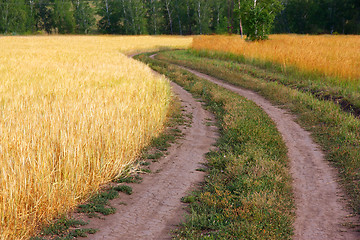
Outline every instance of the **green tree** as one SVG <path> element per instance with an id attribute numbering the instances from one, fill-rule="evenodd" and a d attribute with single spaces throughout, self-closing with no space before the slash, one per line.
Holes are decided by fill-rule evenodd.
<path id="1" fill-rule="evenodd" d="M 55 30 L 59 33 L 64 34 L 74 33 L 75 29 L 75 20 L 74 15 L 72 9 L 72 2 L 69 0 L 55 0 L 54 5 L 54 9 L 53 16 L 54 26 Z"/>
<path id="2" fill-rule="evenodd" d="M 227 6 L 228 8 L 227 0 L 218 0 L 220 1 L 215 1 L 213 2 L 212 13 L 212 31 L 217 33 L 218 34 L 228 33 L 227 28 L 229 23 L 227 15 L 228 10 Z"/>
<path id="3" fill-rule="evenodd" d="M 161 29 L 163 22 L 163 18 L 164 20 L 162 13 L 162 5 L 161 1 L 157 0 L 150 0 L 148 1 L 147 2 L 148 14 L 149 18 L 148 23 L 148 29 L 150 34 L 152 34 L 156 35 L 162 32 L 162 29 Z"/>
<path id="4" fill-rule="evenodd" d="M 147 34 L 147 21 L 146 17 L 147 13 L 147 9 L 144 1 L 142 0 L 127 0 L 125 6 L 128 13 L 128 17 L 127 21 L 128 25 L 127 25 L 131 30 L 130 34 L 136 34 L 134 35 L 143 34 Z"/>
<path id="5" fill-rule="evenodd" d="M 40 31 L 44 30 L 48 33 L 52 33 L 52 31 L 54 26 L 53 11 L 54 13 L 53 5 L 53 1 L 45 0 L 31 0 L 33 1 L 28 0 L 31 7 L 31 14 L 33 17 L 35 24 L 35 29 L 36 31 Z"/>
<path id="6" fill-rule="evenodd" d="M 5 33 L 24 33 L 26 30 L 27 13 L 26 9 L 27 7 L 24 0 L 0 0 L 0 32 Z"/>
<path id="7" fill-rule="evenodd" d="M 247 35 L 247 39 L 253 41 L 260 40 L 264 40 L 268 38 L 268 34 L 270 34 L 273 24 L 276 15 L 281 11 L 283 6 L 279 0 L 244 0 L 242 9 L 245 9 L 241 15 L 243 20 L 245 30 Z"/>
<path id="8" fill-rule="evenodd" d="M 97 12 L 101 18 L 98 25 L 100 31 L 104 33 L 117 34 L 147 34 L 147 14 L 148 10 L 144 1 L 142 0 L 101 0 L 98 4 L 97 8 L 98 8 Z"/>
<path id="9" fill-rule="evenodd" d="M 90 5 L 88 1 L 84 0 L 73 0 L 73 4 L 75 8 L 74 12 L 74 16 L 76 24 L 76 32 L 81 33 L 88 34 L 91 29 L 95 24 L 95 14 L 94 10 Z"/>
<path id="10" fill-rule="evenodd" d="M 356 0 L 344 0 L 340 1 L 336 0 L 283 0 L 284 9 L 276 19 L 275 30 L 277 32 L 306 33 L 315 34 L 322 34 L 324 33 L 331 34 L 335 32 L 345 34 L 360 34 L 360 1 Z"/>

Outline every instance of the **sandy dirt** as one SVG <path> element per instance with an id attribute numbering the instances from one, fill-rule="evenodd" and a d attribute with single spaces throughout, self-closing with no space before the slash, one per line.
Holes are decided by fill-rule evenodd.
<path id="1" fill-rule="evenodd" d="M 92 219 L 87 228 L 96 228 L 101 230 L 94 235 L 90 235 L 87 239 L 106 240 L 125 239 L 170 239 L 172 231 L 183 219 L 185 205 L 179 200 L 204 179 L 204 173 L 196 171 L 205 160 L 203 155 L 211 149 L 217 137 L 216 128 L 205 124 L 210 119 L 214 120 L 213 116 L 202 108 L 201 104 L 192 98 L 192 96 L 176 84 L 172 83 L 173 91 L 181 98 L 185 111 L 193 115 L 191 127 L 183 129 L 184 138 L 170 148 L 168 155 L 151 165 L 152 174 L 145 175 L 142 184 L 130 184 L 134 192 L 130 197 L 122 193 L 120 198 L 112 201 L 111 205 L 117 208 L 117 212 L 113 215 L 108 216 L 104 219 Z M 274 106 L 268 101 L 254 92 L 242 89 L 209 76 L 190 69 L 184 68 L 198 76 L 218 84 L 251 100 L 264 109 L 267 114 L 273 119 L 282 135 L 288 149 L 288 155 L 290 159 L 290 170 L 293 177 L 293 185 L 296 208 L 295 232 L 294 240 L 345 239 L 360 239 L 360 232 L 352 231 L 343 226 L 344 223 L 358 220 L 351 217 L 343 198 L 343 194 L 337 182 L 336 173 L 324 159 L 324 155 L 317 144 L 312 140 L 310 134 L 299 126 L 295 121 L 294 117 L 284 110 Z"/>
<path id="2" fill-rule="evenodd" d="M 242 89 L 235 86 L 188 68 L 182 67 L 184 69 L 202 78 L 206 79 L 240 95 L 241 95 L 254 102 L 263 109 L 271 118 L 275 123 L 285 142 L 288 149 L 288 154 L 290 161 L 290 170 L 293 180 L 293 189 L 295 197 L 296 213 L 294 237 L 295 240 L 314 240 L 331 239 L 335 240 L 346 239 L 360 239 L 360 232 L 344 227 L 344 224 L 351 222 L 357 222 L 357 218 L 351 217 L 351 212 L 346 206 L 344 195 L 339 186 L 335 171 L 324 158 L 324 154 L 320 148 L 312 139 L 309 132 L 305 131 L 300 125 L 295 122 L 295 117 L 285 110 L 275 106 L 259 95 L 251 91 Z"/>
<path id="3" fill-rule="evenodd" d="M 142 184 L 129 184 L 133 189 L 133 194 L 129 196 L 122 193 L 119 199 L 111 200 L 111 205 L 117 209 L 115 214 L 105 217 L 105 220 L 92 218 L 86 228 L 95 228 L 100 230 L 95 235 L 89 235 L 87 239 L 106 240 L 138 240 L 143 239 L 150 240 L 171 239 L 171 232 L 184 218 L 185 211 L 183 207 L 187 206 L 181 202 L 181 198 L 185 196 L 201 182 L 204 180 L 204 173 L 195 169 L 205 167 L 200 163 L 205 163 L 205 159 L 204 154 L 210 151 L 215 143 L 218 136 L 216 127 L 205 124 L 210 121 L 215 121 L 213 116 L 202 108 L 202 104 L 194 99 L 191 95 L 176 84 L 172 83 L 172 89 L 181 100 L 185 113 L 193 115 L 191 125 L 183 129 L 184 137 L 179 140 L 169 148 L 168 154 L 157 162 L 150 165 L 152 173 L 143 175 L 144 178 Z"/>

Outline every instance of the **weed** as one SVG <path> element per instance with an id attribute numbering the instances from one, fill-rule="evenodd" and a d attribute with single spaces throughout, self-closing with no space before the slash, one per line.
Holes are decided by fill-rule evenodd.
<path id="1" fill-rule="evenodd" d="M 76 237 L 87 237 L 88 234 L 93 234 L 97 232 L 97 230 L 95 229 L 86 229 L 88 228 L 80 229 L 70 229 L 72 228 L 76 228 L 80 226 L 83 226 L 89 224 L 81 220 L 71 219 L 70 219 L 65 216 L 63 216 L 52 224 L 43 228 L 39 236 L 33 237 L 29 239 L 32 240 L 42 240 L 49 239 L 49 237 L 52 239 L 65 240 L 72 239 Z M 46 236 L 46 238 L 45 238 L 41 236 Z"/>
<path id="2" fill-rule="evenodd" d="M 194 203 L 196 200 L 195 196 L 191 195 L 181 198 L 181 202 L 186 203 Z"/>
<path id="3" fill-rule="evenodd" d="M 126 193 L 127 195 L 131 195 L 133 190 L 132 189 L 130 186 L 124 185 L 120 185 L 122 186 L 117 186 L 113 188 L 117 191 Z"/>
<path id="4" fill-rule="evenodd" d="M 204 172 L 208 171 L 204 168 L 197 168 L 196 171 Z"/>
<path id="5" fill-rule="evenodd" d="M 144 155 L 144 158 L 149 159 L 155 160 L 160 158 L 165 155 L 164 154 L 164 153 L 159 151 L 151 154 L 148 154 Z"/>
<path id="6" fill-rule="evenodd" d="M 150 162 L 142 161 L 139 162 L 140 166 L 149 166 L 150 164 Z"/>
<path id="7" fill-rule="evenodd" d="M 145 169 L 143 168 L 138 170 L 140 171 L 138 172 L 143 173 L 151 173 L 151 170 L 149 169 Z"/>
<path id="8" fill-rule="evenodd" d="M 109 206 L 109 202 L 107 201 L 117 198 L 119 194 L 118 195 L 118 190 L 114 189 L 116 188 L 112 188 L 107 191 L 103 192 L 102 192 L 96 195 L 90 199 L 87 203 L 79 205 L 77 211 L 81 213 L 87 213 L 89 217 L 101 217 L 95 213 L 100 213 L 103 215 L 109 215 L 115 213 L 115 208 Z"/>
<path id="9" fill-rule="evenodd" d="M 143 178 L 138 175 L 129 175 L 131 176 L 121 177 L 119 178 L 114 180 L 113 182 L 120 183 L 141 183 L 141 182 Z"/>

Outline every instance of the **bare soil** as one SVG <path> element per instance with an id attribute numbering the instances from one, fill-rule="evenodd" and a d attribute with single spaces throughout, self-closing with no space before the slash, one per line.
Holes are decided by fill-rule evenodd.
<path id="1" fill-rule="evenodd" d="M 344 198 L 344 194 L 339 185 L 336 172 L 324 158 L 324 154 L 320 148 L 312 139 L 309 132 L 305 131 L 300 125 L 296 123 L 295 117 L 285 110 L 275 106 L 259 95 L 254 92 L 240 88 L 199 72 L 183 67 L 182 68 L 202 78 L 206 79 L 240 95 L 254 102 L 264 110 L 275 123 L 285 142 L 288 149 L 288 154 L 290 161 L 290 170 L 293 180 L 293 190 L 295 198 L 296 212 L 296 217 L 294 225 L 294 240 L 311 240 L 332 239 L 336 240 L 345 239 L 360 239 L 360 232 L 349 228 L 349 223 L 353 222 L 358 223 L 358 219 L 353 216 L 347 206 Z"/>
<path id="2" fill-rule="evenodd" d="M 120 198 L 112 201 L 111 205 L 117 208 L 116 213 L 103 219 L 92 219 L 87 228 L 96 228 L 101 230 L 94 235 L 89 236 L 88 239 L 104 240 L 127 239 L 171 239 L 171 231 L 184 219 L 184 204 L 179 200 L 204 179 L 204 173 L 195 170 L 205 161 L 204 154 L 211 149 L 217 138 L 217 131 L 215 127 L 205 124 L 210 119 L 214 120 L 213 116 L 202 108 L 202 104 L 193 99 L 191 95 L 176 84 L 172 83 L 173 90 L 182 101 L 186 114 L 193 114 L 191 127 L 183 129 L 184 138 L 170 148 L 168 155 L 151 165 L 152 174 L 145 175 L 142 184 L 131 184 L 134 193 L 130 196 L 122 194 Z M 297 124 L 294 117 L 285 110 L 275 106 L 265 99 L 252 91 L 245 90 L 209 76 L 190 69 L 184 68 L 198 76 L 213 82 L 241 95 L 253 101 L 262 108 L 273 119 L 282 135 L 288 149 L 288 154 L 290 161 L 290 171 L 293 177 L 293 185 L 296 208 L 295 231 L 294 240 L 337 239 L 360 239 L 360 233 L 346 227 L 346 223 L 353 221 L 357 222 L 348 209 L 336 176 L 336 171 L 325 161 L 323 153 L 318 145 L 314 143 L 309 133 Z"/>
<path id="3" fill-rule="evenodd" d="M 106 240 L 125 239 L 134 240 L 144 239 L 149 240 L 171 239 L 171 230 L 183 220 L 185 212 L 184 207 L 187 205 L 181 202 L 181 198 L 185 196 L 201 182 L 204 180 L 204 173 L 195 169 L 204 168 L 205 159 L 204 154 L 208 152 L 214 145 L 218 136 L 216 127 L 205 124 L 211 121 L 215 121 L 213 115 L 203 109 L 202 104 L 194 99 L 191 95 L 176 84 L 172 83 L 172 88 L 181 100 L 186 115 L 192 114 L 192 121 L 191 125 L 183 129 L 184 137 L 169 148 L 168 154 L 157 162 L 151 164 L 150 167 L 152 173 L 144 175 L 142 184 L 129 184 L 133 189 L 133 194 L 129 196 L 121 193 L 120 198 L 111 201 L 111 205 L 117 209 L 115 214 L 107 216 L 103 219 L 92 218 L 86 228 L 93 228 L 100 229 L 95 235 L 89 235 L 87 239 Z"/>

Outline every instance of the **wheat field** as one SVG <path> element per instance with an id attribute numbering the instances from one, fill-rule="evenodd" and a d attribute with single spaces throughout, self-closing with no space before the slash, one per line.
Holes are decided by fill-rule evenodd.
<path id="1" fill-rule="evenodd" d="M 100 185 L 119 175 L 124 168 L 138 157 L 141 149 L 163 129 L 171 96 L 168 80 L 152 75 L 150 69 L 143 64 L 129 58 L 123 54 L 166 47 L 186 47 L 191 44 L 192 38 L 159 37 L 69 36 L 36 36 L 34 37 L 0 37 L 0 222 L 0 239 L 27 239 L 39 225 L 70 209 L 93 193 L 97 191 Z"/>
<path id="2" fill-rule="evenodd" d="M 286 34 L 288 35 L 270 35 L 270 40 L 258 42 L 247 42 L 238 36 L 203 36 L 194 38 L 193 45 L 193 49 L 203 49 L 212 50 L 235 53 L 249 58 L 275 62 L 285 67 L 294 66 L 308 72 L 315 72 L 329 76 L 338 78 L 342 80 L 346 80 L 360 82 L 360 36 L 342 35 L 335 36 L 327 35 L 314 36 L 304 35 Z"/>

